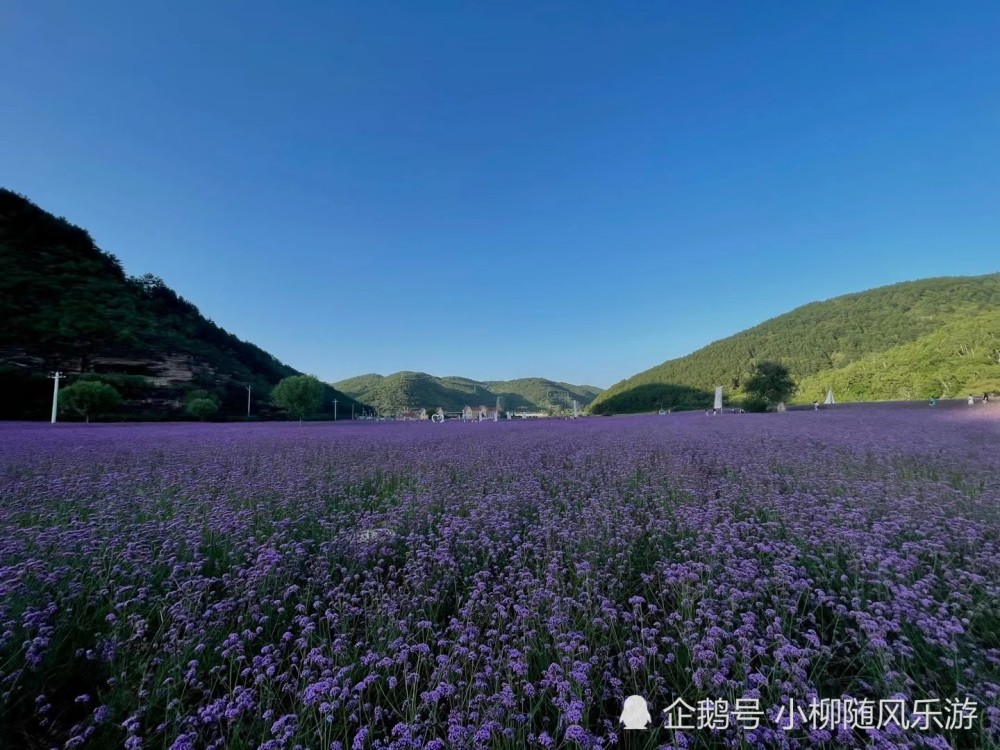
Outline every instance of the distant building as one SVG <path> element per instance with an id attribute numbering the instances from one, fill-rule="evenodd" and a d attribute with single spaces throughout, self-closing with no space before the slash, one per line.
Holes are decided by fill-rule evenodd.
<path id="1" fill-rule="evenodd" d="M 492 420 L 496 418 L 497 414 L 497 410 L 496 406 L 489 406 L 481 405 L 477 407 L 467 406 L 463 408 L 462 418 L 467 421 L 477 421 Z"/>
<path id="2" fill-rule="evenodd" d="M 396 419 L 403 421 L 421 421 L 429 419 L 427 409 L 423 408 L 418 411 L 414 410 L 406 411 L 402 411 L 397 414 Z"/>

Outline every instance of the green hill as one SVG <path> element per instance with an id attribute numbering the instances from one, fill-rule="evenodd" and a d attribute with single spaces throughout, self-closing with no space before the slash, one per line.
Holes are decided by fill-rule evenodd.
<path id="1" fill-rule="evenodd" d="M 184 399 L 196 391 L 206 391 L 220 402 L 222 416 L 246 415 L 247 385 L 251 386 L 251 412 L 263 417 L 274 411 L 268 403 L 270 388 L 284 377 L 300 373 L 261 349 L 223 330 L 154 276 L 128 277 L 116 257 L 99 249 L 86 231 L 50 214 L 14 192 L 0 188 L 0 352 L 0 419 L 47 418 L 51 396 L 50 370 L 61 369 L 72 379 L 82 376 L 102 378 L 118 388 L 126 399 L 123 414 L 135 418 L 172 418 L 183 414 Z M 332 399 L 338 398 L 341 417 L 352 404 L 350 398 L 327 387 L 324 411 L 332 411 Z"/>
<path id="2" fill-rule="evenodd" d="M 440 407 L 449 412 L 459 411 L 465 406 L 492 405 L 500 397 L 502 408 L 514 411 L 571 411 L 574 397 L 582 409 L 595 398 L 601 389 L 591 386 L 579 386 L 537 378 L 526 378 L 508 381 L 477 381 L 455 376 L 438 377 L 423 373 L 403 371 L 387 376 L 375 374 L 362 375 L 334 383 L 335 387 L 356 398 L 377 407 L 383 414 L 394 414 L 402 410 L 425 408 L 430 410 Z"/>
<path id="3" fill-rule="evenodd" d="M 755 361 L 774 360 L 786 363 L 799 385 L 797 400 L 808 401 L 821 397 L 830 386 L 839 400 L 881 400 L 961 396 L 969 392 L 1000 389 L 1000 273 L 974 277 L 948 277 L 906 282 L 812 303 L 619 382 L 598 396 L 589 408 L 594 413 L 640 412 L 663 408 L 703 407 L 710 404 L 714 386 L 723 385 L 727 397 L 741 395 L 740 389 Z"/>

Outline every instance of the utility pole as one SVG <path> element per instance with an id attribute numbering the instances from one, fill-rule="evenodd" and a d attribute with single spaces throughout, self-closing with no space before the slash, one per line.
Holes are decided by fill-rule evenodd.
<path id="1" fill-rule="evenodd" d="M 498 421 L 499 412 L 500 408 L 500 399 L 498 395 L 496 402 L 496 408 L 494 414 L 494 422 Z"/>
<path id="2" fill-rule="evenodd" d="M 248 393 L 247 408 L 247 417 L 250 418 L 251 404 L 251 396 L 252 384 L 246 385 L 246 389 Z"/>
<path id="3" fill-rule="evenodd" d="M 355 418 L 354 413 L 354 403 L 353 400 L 351 405 L 352 413 L 352 422 Z"/>
<path id="4" fill-rule="evenodd" d="M 51 421 L 52 424 L 56 423 L 57 418 L 59 379 L 66 377 L 58 370 L 48 377 L 54 380 L 53 398 L 52 402 Z"/>
<path id="5" fill-rule="evenodd" d="M 335 398 L 333 402 L 334 406 L 334 419 L 336 422 L 337 418 L 337 408 L 338 400 L 336 399 Z"/>

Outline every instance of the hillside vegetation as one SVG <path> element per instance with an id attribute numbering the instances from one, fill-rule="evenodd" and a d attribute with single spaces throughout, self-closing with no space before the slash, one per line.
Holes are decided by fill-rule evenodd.
<path id="1" fill-rule="evenodd" d="M 460 411 L 464 406 L 493 405 L 499 396 L 503 409 L 515 411 L 572 411 L 572 400 L 576 399 L 581 408 L 593 401 L 601 389 L 591 386 L 580 386 L 538 378 L 526 378 L 507 381 L 478 381 L 455 376 L 438 377 L 424 373 L 404 371 L 387 376 L 371 374 L 354 377 L 334 384 L 337 389 L 376 407 L 384 414 L 394 414 L 402 410 L 440 407 L 449 412 Z"/>
<path id="2" fill-rule="evenodd" d="M 206 395 L 220 402 L 220 416 L 246 415 L 247 385 L 251 386 L 251 413 L 265 416 L 272 411 L 268 401 L 271 386 L 297 371 L 251 343 L 240 340 L 200 314 L 197 308 L 155 276 L 128 277 L 116 257 L 99 249 L 86 231 L 50 214 L 14 192 L 0 188 L 0 352 L 0 418 L 47 418 L 52 387 L 48 372 L 58 367 L 73 379 L 98 377 L 116 387 L 125 398 L 124 413 L 137 418 L 168 418 L 182 415 L 186 397 Z M 332 411 L 332 400 L 339 397 L 341 410 L 350 407 L 350 399 L 326 386 L 323 411 Z"/>
<path id="3" fill-rule="evenodd" d="M 799 385 L 800 400 L 819 399 L 830 386 L 841 400 L 906 399 L 929 398 L 933 396 L 954 397 L 1000 391 L 1000 308 L 959 318 L 910 343 L 872 354 L 837 370 L 823 372 L 804 378 Z"/>
<path id="4" fill-rule="evenodd" d="M 961 396 L 969 392 L 999 391 L 1000 383 L 1000 273 L 974 277 L 948 277 L 906 282 L 809 304 L 702 348 L 687 356 L 671 360 L 618 383 L 598 396 L 589 408 L 594 413 L 641 412 L 660 408 L 709 406 L 715 386 L 723 385 L 727 398 L 741 397 L 743 385 L 755 362 L 774 359 L 788 366 L 799 385 L 797 400 L 809 401 L 819 398 L 832 386 L 838 400 L 881 400 Z"/>

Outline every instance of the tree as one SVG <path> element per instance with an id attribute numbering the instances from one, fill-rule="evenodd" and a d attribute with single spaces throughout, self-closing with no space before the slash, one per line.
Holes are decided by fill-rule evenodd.
<path id="1" fill-rule="evenodd" d="M 121 396 L 115 388 L 107 384 L 94 381 L 79 381 L 61 390 L 59 400 L 63 408 L 75 411 L 82 415 L 88 423 L 91 415 L 113 411 L 121 402 Z"/>
<path id="2" fill-rule="evenodd" d="M 750 377 L 745 383 L 744 388 L 751 400 L 764 401 L 771 405 L 787 400 L 796 390 L 796 385 L 790 374 L 789 369 L 781 363 L 770 361 L 763 361 L 756 364 Z"/>
<path id="3" fill-rule="evenodd" d="M 307 414 L 317 412 L 322 408 L 324 389 L 323 385 L 317 378 L 306 375 L 297 375 L 284 378 L 274 388 L 271 395 L 274 404 L 286 410 L 294 417 L 298 417 L 301 425 L 303 417 Z"/>
<path id="4" fill-rule="evenodd" d="M 216 401 L 210 398 L 195 398 L 188 402 L 186 409 L 187 414 L 200 420 L 205 421 L 215 415 L 218 411 L 219 407 Z"/>

